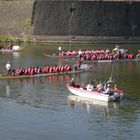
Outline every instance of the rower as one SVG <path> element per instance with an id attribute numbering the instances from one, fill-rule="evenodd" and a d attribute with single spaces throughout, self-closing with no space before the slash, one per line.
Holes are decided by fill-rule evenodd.
<path id="1" fill-rule="evenodd" d="M 110 52 L 111 51 L 107 48 L 105 51 L 105 54 L 109 54 Z"/>
<path id="2" fill-rule="evenodd" d="M 81 66 L 81 60 L 79 58 L 74 66 L 74 68 L 75 70 L 80 68 Z"/>
<path id="3" fill-rule="evenodd" d="M 112 50 L 112 52 L 115 58 L 116 56 L 118 59 L 119 55 L 119 45 L 116 44 L 115 48 Z"/>
<path id="4" fill-rule="evenodd" d="M 82 56 L 82 53 L 81 48 L 78 52 L 78 56 L 80 60 Z"/>

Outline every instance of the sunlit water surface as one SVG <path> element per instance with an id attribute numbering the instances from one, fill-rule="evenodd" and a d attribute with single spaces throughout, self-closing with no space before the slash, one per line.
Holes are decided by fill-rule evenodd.
<path id="1" fill-rule="evenodd" d="M 140 62 L 119 62 L 121 63 L 97 64 L 93 64 L 94 70 L 89 72 L 86 72 L 74 75 L 54 76 L 36 78 L 32 78 L 4 80 L 0 80 L 0 125 L 1 123 L 0 132 L 0 138 L 3 140 L 71 140 L 89 140 L 93 139 L 98 140 L 120 140 L 129 139 L 138 140 L 140 136 L 139 130 L 140 126 Z M 57 53 L 59 45 L 64 49 L 77 49 L 81 48 L 85 49 L 108 48 L 112 49 L 115 44 L 81 44 L 83 45 L 75 44 L 60 44 L 20 44 L 24 47 L 21 52 L 9 53 L 0 53 L 0 72 L 5 74 L 5 65 L 8 60 L 11 63 L 13 68 L 36 66 L 41 66 L 62 64 L 66 64 L 65 59 L 51 58 L 47 57 L 43 54 L 48 54 Z M 114 79 L 118 80 L 118 86 L 125 91 L 124 99 L 118 103 L 108 103 L 93 101 L 88 101 L 84 99 L 69 95 L 70 92 L 66 89 L 66 85 L 73 76 L 77 82 L 87 82 L 91 80 L 95 80 L 98 81 L 103 80 L 109 77 L 112 72 Z M 121 46 L 126 48 L 131 52 L 136 53 L 139 48 L 140 50 L 139 44 L 122 44 Z"/>

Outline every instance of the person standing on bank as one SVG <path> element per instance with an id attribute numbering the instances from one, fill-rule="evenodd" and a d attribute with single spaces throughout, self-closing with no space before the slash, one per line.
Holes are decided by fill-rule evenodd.
<path id="1" fill-rule="evenodd" d="M 6 65 L 6 67 L 8 74 L 10 73 L 11 69 L 11 63 L 10 65 L 9 60 Z"/>

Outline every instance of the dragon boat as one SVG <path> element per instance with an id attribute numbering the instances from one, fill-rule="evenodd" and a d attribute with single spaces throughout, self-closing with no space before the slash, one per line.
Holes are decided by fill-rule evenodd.
<path id="1" fill-rule="evenodd" d="M 73 74 L 78 73 L 85 72 L 91 69 L 91 66 L 87 64 L 82 64 L 80 68 L 76 69 L 73 69 L 69 71 L 59 72 L 44 73 L 32 74 L 15 75 L 11 76 L 13 75 L 2 75 L 1 73 L 0 78 L 1 79 L 15 79 L 28 78 L 43 77 L 57 75 Z"/>

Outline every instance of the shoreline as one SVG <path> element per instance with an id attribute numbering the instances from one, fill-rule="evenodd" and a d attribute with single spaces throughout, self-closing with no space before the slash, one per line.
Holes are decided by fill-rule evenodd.
<path id="1" fill-rule="evenodd" d="M 78 44 L 110 44 L 114 43 L 125 44 L 139 44 L 140 42 L 140 37 L 105 37 L 107 36 L 100 37 L 84 36 L 34 36 L 30 35 L 32 36 L 26 38 L 16 37 L 18 36 L 14 37 L 10 38 L 11 37 L 4 38 L 0 38 L 1 41 L 4 42 L 9 42 L 7 41 L 12 40 L 13 42 L 20 43 L 61 43 Z"/>

